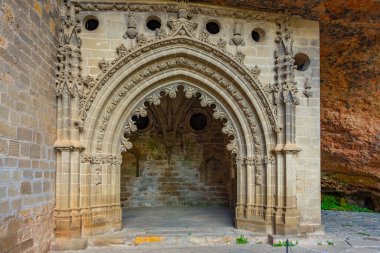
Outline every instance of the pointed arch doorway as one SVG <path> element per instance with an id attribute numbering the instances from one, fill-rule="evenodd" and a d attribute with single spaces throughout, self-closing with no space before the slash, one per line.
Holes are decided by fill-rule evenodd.
<path id="1" fill-rule="evenodd" d="M 64 120 L 58 121 L 60 134 L 57 145 L 57 198 L 55 219 L 57 224 L 56 235 L 74 234 L 83 236 L 121 229 L 122 217 L 120 190 L 122 154 L 133 148 L 132 138 L 125 138 L 138 130 L 133 116 L 148 116 L 147 106 L 160 104 L 163 96 L 173 99 L 182 91 L 186 99 L 197 98 L 202 108 L 210 108 L 213 119 L 222 121 L 222 135 L 230 136 L 226 148 L 231 154 L 236 171 L 236 186 L 235 221 L 237 227 L 256 231 L 281 233 L 296 232 L 298 228 L 298 217 L 293 186 L 284 192 L 284 185 L 292 183 L 291 178 L 276 179 L 286 165 L 277 163 L 271 151 L 276 147 L 277 136 L 276 119 L 264 92 L 255 78 L 233 58 L 204 43 L 191 38 L 179 36 L 144 45 L 121 55 L 95 79 L 87 78 L 84 83 L 92 89 L 80 100 L 64 92 L 59 102 L 59 117 L 65 120 L 65 108 L 69 108 L 71 104 L 79 104 L 79 108 L 74 106 L 70 113 L 78 112 L 79 116 L 74 116 L 74 121 L 78 122 L 76 130 L 67 131 L 63 126 Z M 218 158 L 212 157 L 206 160 L 204 166 L 217 166 Z M 69 136 L 70 145 L 81 144 L 76 148 L 66 148 L 67 140 L 64 136 Z M 203 180 L 210 180 L 213 175 L 203 174 Z M 70 180 L 67 180 L 67 165 L 70 169 Z M 173 137 L 172 133 L 166 136 L 166 141 Z M 134 157 L 138 156 L 140 152 L 134 152 Z"/>
<path id="2" fill-rule="evenodd" d="M 135 132 L 125 135 L 134 146 L 122 154 L 120 185 L 120 201 L 123 212 L 123 227 L 129 228 L 133 227 L 146 228 L 147 219 L 151 230 L 155 223 L 161 227 L 169 226 L 186 227 L 203 227 L 207 224 L 215 226 L 234 226 L 234 206 L 236 202 L 236 170 L 235 155 L 225 148 L 233 137 L 223 134 L 222 130 L 227 121 L 226 119 L 218 120 L 213 118 L 215 105 L 206 105 L 202 106 L 199 93 L 191 98 L 187 98 L 183 86 L 178 86 L 175 97 L 171 97 L 163 91 L 160 92 L 160 104 L 145 102 L 147 115 L 133 115 L 132 118 L 137 128 Z M 167 222 L 176 216 L 176 222 Z"/>

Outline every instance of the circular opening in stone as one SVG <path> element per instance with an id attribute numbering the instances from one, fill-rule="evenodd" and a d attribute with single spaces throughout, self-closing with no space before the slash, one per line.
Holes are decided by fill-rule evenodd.
<path id="1" fill-rule="evenodd" d="M 132 120 L 134 121 L 136 126 L 138 130 L 142 130 L 146 129 L 149 125 L 149 118 L 148 116 L 144 117 L 134 115 L 133 117 L 132 115 Z"/>
<path id="2" fill-rule="evenodd" d="M 92 16 L 88 16 L 84 18 L 85 29 L 89 31 L 93 31 L 98 28 L 99 24 L 99 22 L 96 17 L 91 15 Z"/>
<path id="3" fill-rule="evenodd" d="M 261 42 L 265 40 L 265 31 L 263 29 L 259 28 L 255 28 L 252 32 L 251 35 L 252 39 L 256 42 Z"/>
<path id="4" fill-rule="evenodd" d="M 220 25 L 217 22 L 213 21 L 209 21 L 206 25 L 206 27 L 207 31 L 211 34 L 215 34 L 219 33 L 220 29 Z"/>
<path id="5" fill-rule="evenodd" d="M 193 114 L 192 114 L 190 118 L 190 126 L 191 126 L 193 130 L 198 131 L 204 130 L 206 128 L 207 124 L 207 118 L 203 113 L 197 112 Z"/>
<path id="6" fill-rule="evenodd" d="M 296 68 L 299 71 L 304 71 L 308 69 L 310 65 L 310 60 L 308 56 L 306 54 L 302 53 L 297 53 L 294 57 Z"/>
<path id="7" fill-rule="evenodd" d="M 150 17 L 148 20 L 146 26 L 147 24 L 148 29 L 153 30 L 151 31 L 155 31 L 155 30 L 160 28 L 161 27 L 161 23 L 159 19 L 156 17 Z"/>

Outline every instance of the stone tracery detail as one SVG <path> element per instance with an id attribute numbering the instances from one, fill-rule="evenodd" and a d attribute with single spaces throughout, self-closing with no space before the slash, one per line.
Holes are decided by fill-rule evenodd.
<path id="1" fill-rule="evenodd" d="M 214 104 L 213 112 L 214 110 L 213 117 L 215 119 L 227 119 L 227 121 L 222 129 L 223 133 L 229 136 L 233 136 L 234 138 L 226 147 L 228 151 L 235 154 L 239 153 L 237 138 L 237 133 L 232 124 L 231 121 L 220 105 L 218 105 L 216 101 L 208 95 L 202 91 L 190 85 L 181 83 L 182 84 L 171 85 L 163 87 L 158 90 L 156 90 L 150 94 L 148 94 L 137 108 L 133 110 L 132 114 L 129 116 L 124 128 L 124 133 L 129 135 L 138 130 L 135 123 L 132 119 L 133 115 L 145 117 L 147 114 L 146 110 L 145 101 L 155 105 L 159 105 L 161 96 L 159 95 L 161 91 L 163 93 L 171 98 L 175 98 L 177 94 L 179 86 L 183 86 L 186 98 L 191 98 L 195 97 L 199 94 L 200 103 L 202 107 L 209 107 Z M 132 144 L 123 136 L 121 141 L 122 143 L 121 147 L 123 151 L 130 149 Z M 261 147 L 258 147 L 259 152 L 261 152 Z"/>
<path id="2" fill-rule="evenodd" d="M 133 144 L 128 140 L 130 139 L 123 137 L 125 136 L 122 136 L 121 141 L 121 152 L 127 152 L 128 150 L 133 148 Z"/>

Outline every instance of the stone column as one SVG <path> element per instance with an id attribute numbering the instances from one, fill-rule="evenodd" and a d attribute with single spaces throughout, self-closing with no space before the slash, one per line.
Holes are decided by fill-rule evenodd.
<path id="1" fill-rule="evenodd" d="M 236 210 L 235 219 L 244 218 L 245 218 L 245 211 L 246 199 L 247 193 L 246 195 L 247 188 L 246 181 L 245 179 L 247 175 L 246 174 L 246 169 L 244 165 L 244 159 L 241 157 L 236 157 L 237 173 L 237 184 L 238 188 L 237 193 L 237 199 Z"/>
<path id="2" fill-rule="evenodd" d="M 275 223 L 275 233 L 280 234 L 297 234 L 299 227 L 299 216 L 296 203 L 296 168 L 293 155 L 300 151 L 295 142 L 295 107 L 299 102 L 297 95 L 297 84 L 294 80 L 293 37 L 289 25 L 289 21 L 291 17 L 289 13 L 285 13 L 283 20 L 277 20 L 278 29 L 276 41 L 277 45 L 277 49 L 275 53 L 275 68 L 277 72 L 274 91 L 275 101 L 278 107 L 284 114 L 279 114 L 279 121 L 283 123 L 283 129 L 278 128 L 282 134 L 278 133 L 277 145 L 274 151 L 276 155 L 277 165 L 277 194 Z"/>
<path id="3" fill-rule="evenodd" d="M 81 59 L 81 54 L 80 50 L 81 42 L 77 35 L 80 30 L 80 26 L 74 9 L 70 1 L 63 1 L 61 11 L 61 28 L 58 52 L 57 76 L 56 87 L 58 103 L 58 115 L 57 138 L 55 145 L 57 151 L 56 194 L 56 204 L 54 216 L 56 226 L 55 231 L 56 240 L 52 243 L 52 248 L 60 250 L 71 249 L 79 249 L 87 247 L 87 240 L 81 237 L 82 218 L 80 202 L 80 153 L 83 149 L 80 143 L 79 132 L 81 128 L 78 109 L 79 105 L 79 97 L 83 94 L 80 75 L 81 71 L 80 63 Z"/>

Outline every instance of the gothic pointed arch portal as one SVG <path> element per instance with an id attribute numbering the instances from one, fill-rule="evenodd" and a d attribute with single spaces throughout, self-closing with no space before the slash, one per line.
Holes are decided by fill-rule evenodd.
<path id="1" fill-rule="evenodd" d="M 128 136 L 137 130 L 133 117 L 146 115 L 148 106 L 159 105 L 164 97 L 175 98 L 180 90 L 187 99 L 197 99 L 202 107 L 210 108 L 213 119 L 223 122 L 222 133 L 231 137 L 225 148 L 233 154 L 237 178 L 235 212 L 235 223 L 238 228 L 269 233 L 286 234 L 297 234 L 300 230 L 300 214 L 297 202 L 297 156 L 300 150 L 296 144 L 296 106 L 305 100 L 299 98 L 294 72 L 293 39 L 289 26 L 289 13 L 261 15 L 255 12 L 247 13 L 253 18 L 263 18 L 277 29 L 273 40 L 274 50 L 271 54 L 274 64 L 273 84 L 262 84 L 257 77 L 260 71 L 257 67 L 250 69 L 244 63 L 245 54 L 238 48 L 245 45 L 241 35 L 241 26 L 235 21 L 230 43 L 234 48 L 233 54 L 223 37 L 213 43 L 206 31 L 198 31 L 198 25 L 192 18 L 194 13 L 199 13 L 201 7 L 193 6 L 191 10 L 184 5 L 162 6 L 158 4 L 147 8 L 146 3 L 131 4 L 121 1 L 114 5 L 102 4 L 96 5 L 65 1 L 58 58 L 57 89 L 58 103 L 57 140 L 55 145 L 57 150 L 56 203 L 55 213 L 56 237 L 79 237 L 121 229 L 120 184 L 120 170 L 123 152 L 129 152 L 133 145 Z M 82 56 L 79 14 L 102 10 L 115 10 L 143 11 L 156 8 L 161 12 L 163 7 L 168 12 L 177 12 L 177 18 L 171 17 L 167 20 L 168 29 L 161 28 L 154 31 L 154 38 L 148 38 L 142 33 L 138 33 L 133 14 L 128 15 L 127 30 L 123 37 L 131 40 L 116 47 L 116 58 L 97 62 L 101 73 L 82 77 Z M 308 227 L 318 227 L 318 214 L 308 217 L 303 210 Z M 219 12 L 215 8 L 204 12 L 209 16 Z M 225 11 L 223 15 L 231 15 L 238 19 L 238 13 Z"/>

